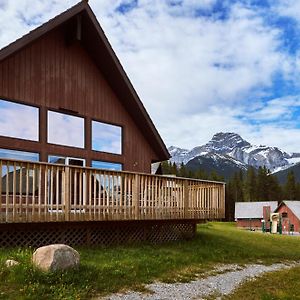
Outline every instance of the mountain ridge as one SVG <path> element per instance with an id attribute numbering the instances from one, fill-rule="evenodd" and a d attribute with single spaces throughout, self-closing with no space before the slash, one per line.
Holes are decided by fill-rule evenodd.
<path id="1" fill-rule="evenodd" d="M 217 171 L 224 166 L 224 164 L 231 165 L 230 169 L 232 169 L 229 173 L 231 173 L 234 168 L 238 169 L 246 170 L 251 166 L 256 168 L 266 166 L 270 171 L 275 173 L 279 171 L 284 170 L 296 165 L 300 160 L 300 153 L 289 153 L 273 146 L 259 145 L 253 145 L 242 138 L 239 134 L 231 132 L 219 132 L 214 135 L 210 141 L 203 145 L 197 146 L 190 150 L 173 146 L 169 147 L 168 149 L 171 155 L 170 161 L 174 162 L 178 165 L 182 163 L 192 169 L 201 168 L 201 158 L 206 161 L 206 167 L 203 169 L 214 169 Z M 208 161 L 211 161 L 212 166 L 208 166 Z M 225 163 L 222 165 L 222 161 Z"/>

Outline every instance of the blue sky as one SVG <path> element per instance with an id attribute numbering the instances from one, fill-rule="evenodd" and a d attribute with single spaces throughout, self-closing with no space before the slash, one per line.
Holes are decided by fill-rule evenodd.
<path id="1" fill-rule="evenodd" d="M 252 143 L 278 146 L 287 151 L 300 153 L 300 1 L 282 0 L 263 1 L 245 0 L 120 0 L 90 0 L 89 2 L 123 66 L 166 144 L 189 148 L 205 143 L 217 132 L 224 131 L 236 132 Z M 42 0 L 0 0 L 0 48 L 76 3 L 76 1 Z"/>

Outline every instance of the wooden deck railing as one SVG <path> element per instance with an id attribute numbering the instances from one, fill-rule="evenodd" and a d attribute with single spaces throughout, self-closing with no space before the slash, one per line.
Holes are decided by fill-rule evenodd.
<path id="1" fill-rule="evenodd" d="M 158 176 L 138 173 L 111 171 L 80 167 L 10 160 L 0 160 L 0 193 L 2 197 L 0 203 L 0 223 L 15 222 L 15 223 L 26 222 L 83 221 L 128 220 L 177 219 L 223 219 L 225 212 L 225 184 L 221 182 L 206 181 L 172 177 Z"/>

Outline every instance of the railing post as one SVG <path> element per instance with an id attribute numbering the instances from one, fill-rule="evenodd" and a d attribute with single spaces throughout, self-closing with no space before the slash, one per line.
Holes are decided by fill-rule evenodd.
<path id="1" fill-rule="evenodd" d="M 63 192 L 64 198 L 64 206 L 65 220 L 68 221 L 70 220 L 70 185 L 69 187 L 70 179 L 70 169 L 67 165 L 65 168 L 64 177 L 64 194 Z"/>
<path id="2" fill-rule="evenodd" d="M 134 211 L 135 219 L 139 219 L 140 217 L 140 176 L 137 174 L 134 175 L 133 186 L 132 203 Z"/>
<path id="3" fill-rule="evenodd" d="M 184 180 L 183 184 L 184 192 L 184 218 L 189 218 L 189 189 L 188 180 Z"/>

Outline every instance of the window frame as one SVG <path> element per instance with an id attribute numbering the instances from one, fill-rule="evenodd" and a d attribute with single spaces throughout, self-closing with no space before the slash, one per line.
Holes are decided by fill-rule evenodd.
<path id="1" fill-rule="evenodd" d="M 116 123 L 104 121 L 99 119 L 91 118 L 90 127 L 90 133 L 91 139 L 90 143 L 91 147 L 91 150 L 97 153 L 103 153 L 112 155 L 116 155 L 120 156 L 124 155 L 124 125 L 123 125 Z M 97 150 L 93 149 L 93 122 L 96 122 L 101 123 L 105 125 L 109 125 L 113 126 L 118 127 L 121 129 L 121 133 L 120 137 L 121 137 L 120 149 L 120 153 L 109 152 L 100 150 Z"/>
<path id="2" fill-rule="evenodd" d="M 80 114 L 75 112 L 62 110 L 63 109 L 55 109 L 48 107 L 46 107 L 46 143 L 49 145 L 53 145 L 61 147 L 65 147 L 74 148 L 82 150 L 86 150 L 86 134 L 87 136 L 86 129 L 86 124 L 87 120 L 86 116 Z M 49 118 L 49 112 L 52 112 L 57 113 L 63 115 L 80 118 L 81 119 L 83 120 L 83 146 L 81 147 L 79 146 L 69 145 L 58 143 L 54 143 L 49 141 L 49 123 L 50 125 Z"/>
<path id="3" fill-rule="evenodd" d="M 37 109 L 37 139 L 31 139 L 19 137 L 15 137 L 7 135 L 4 135 L 0 134 L 0 137 L 11 139 L 18 139 L 26 142 L 26 141 L 35 143 L 39 143 L 41 140 L 41 108 L 43 108 L 39 105 L 34 104 L 30 103 L 20 100 L 9 98 L 4 97 L 0 96 L 0 101 L 2 100 L 10 103 L 15 104 L 23 105 L 29 107 L 31 107 Z"/>
<path id="4" fill-rule="evenodd" d="M 2 147 L 0 147 L 0 152 L 1 154 L 1 150 L 14 151 L 22 153 L 23 152 L 31 154 L 36 154 L 37 156 L 37 160 L 28 160 L 16 158 L 2 158 L 0 154 L 0 160 L 14 160 L 24 162 L 31 162 L 33 163 L 38 162 L 36 163 L 40 162 L 40 160 L 41 154 L 39 152 L 35 152 L 29 151 L 22 149 L 14 149 Z"/>

